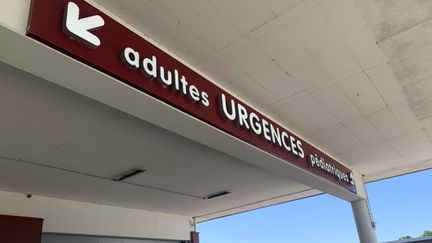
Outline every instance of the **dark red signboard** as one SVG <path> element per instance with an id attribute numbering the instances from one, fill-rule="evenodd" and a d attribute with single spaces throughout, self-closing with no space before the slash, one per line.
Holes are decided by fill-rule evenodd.
<path id="1" fill-rule="evenodd" d="M 42 235 L 43 219 L 39 218 L 24 217 L 16 216 L 4 215 L 0 215 L 0 242 L 15 243 L 40 243 L 41 241 Z"/>
<path id="2" fill-rule="evenodd" d="M 83 0 L 32 0 L 31 10 L 27 35 L 44 43 L 133 87 L 195 117 L 258 148 L 273 154 L 303 169 L 341 186 L 350 191 L 356 193 L 356 188 L 350 176 L 352 172 L 346 167 L 316 148 L 234 97 L 202 76 L 104 13 Z M 271 142 L 262 135 L 258 135 L 237 122 L 227 118 L 222 111 L 221 94 L 225 97 L 226 104 L 234 103 L 244 108 L 243 113 L 256 115 L 255 120 L 248 118 L 250 128 L 255 122 L 260 121 L 261 131 L 266 127 L 272 126 L 274 132 L 290 134 L 281 139 L 288 144 L 290 139 L 301 148 L 297 150 L 297 155 L 284 149 L 279 140 L 279 147 L 276 142 Z M 177 76 L 177 81 L 184 77 L 184 82 L 187 78 L 187 91 L 181 89 L 186 82 L 168 85 L 162 81 L 161 74 L 156 78 L 149 75 L 153 55 L 157 60 L 156 70 L 162 67 L 171 71 L 171 76 Z M 147 63 L 143 63 L 143 58 L 147 58 Z M 131 49 L 126 53 L 126 47 Z M 165 72 L 165 79 L 169 76 Z"/>
<path id="3" fill-rule="evenodd" d="M 196 231 L 192 232 L 191 233 L 191 243 L 199 243 L 199 232 L 194 232 Z"/>

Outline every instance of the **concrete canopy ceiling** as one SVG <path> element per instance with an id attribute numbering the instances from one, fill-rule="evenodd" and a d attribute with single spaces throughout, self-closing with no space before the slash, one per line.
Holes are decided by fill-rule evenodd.
<path id="1" fill-rule="evenodd" d="M 431 3 L 424 1 L 396 1 L 391 3 L 377 0 L 360 1 L 348 0 L 301 0 L 279 1 L 270 0 L 236 1 L 121 1 L 108 0 L 98 3 L 103 7 L 208 75 L 246 101 L 270 115 L 348 165 L 365 175 L 366 182 L 432 167 L 431 123 L 429 118 L 432 114 L 432 101 L 429 95 L 432 86 L 428 79 L 430 56 L 427 51 L 432 44 L 429 25 Z M 396 51 L 402 52 L 395 58 Z M 387 41 L 386 37 L 396 35 Z M 421 73 L 412 71 L 420 69 Z"/>

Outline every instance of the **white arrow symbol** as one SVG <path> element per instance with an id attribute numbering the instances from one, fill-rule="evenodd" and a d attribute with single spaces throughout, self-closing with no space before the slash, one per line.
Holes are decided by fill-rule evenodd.
<path id="1" fill-rule="evenodd" d="M 95 35 L 89 32 L 90 30 L 94 30 L 104 26 L 105 22 L 101 16 L 97 15 L 79 19 L 79 13 L 80 11 L 78 5 L 73 2 L 68 2 L 65 8 L 64 16 L 63 21 L 63 30 L 65 34 L 74 39 L 94 49 L 99 46 L 100 46 L 101 42 L 99 38 Z"/>

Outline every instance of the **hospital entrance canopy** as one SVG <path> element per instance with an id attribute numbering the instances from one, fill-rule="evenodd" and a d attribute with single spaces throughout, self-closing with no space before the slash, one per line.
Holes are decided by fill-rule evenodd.
<path id="1" fill-rule="evenodd" d="M 428 95 L 432 87 L 427 82 L 427 61 L 415 72 L 409 68 L 428 58 L 414 38 L 416 32 L 406 36 L 393 29 L 386 32 L 379 28 L 383 22 L 395 27 L 391 18 L 377 18 L 386 7 L 372 1 L 361 3 L 346 0 L 266 1 L 248 1 L 243 6 L 232 7 L 232 1 L 60 1 L 34 0 L 31 7 L 28 0 L 10 4 L 10 14 L 0 14 L 1 89 L 0 186 L 2 190 L 97 204 L 167 213 L 192 217 L 198 222 L 326 192 L 350 202 L 365 198 L 362 183 L 425 169 L 431 167 L 430 116 L 432 112 Z"/>

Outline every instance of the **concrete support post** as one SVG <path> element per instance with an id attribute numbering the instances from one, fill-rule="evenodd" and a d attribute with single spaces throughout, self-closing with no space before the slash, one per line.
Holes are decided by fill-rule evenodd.
<path id="1" fill-rule="evenodd" d="M 354 216 L 359 237 L 361 243 L 378 243 L 378 242 L 374 226 L 371 217 L 368 205 L 367 200 L 360 200 L 351 203 Z"/>
<path id="2" fill-rule="evenodd" d="M 375 228 L 375 224 L 373 221 L 370 210 L 368 202 L 367 193 L 362 179 L 359 175 L 359 177 L 356 181 L 357 190 L 363 195 L 365 199 L 363 199 L 351 202 L 352 209 L 356 224 L 357 230 L 359 237 L 361 243 L 378 243 Z"/>

